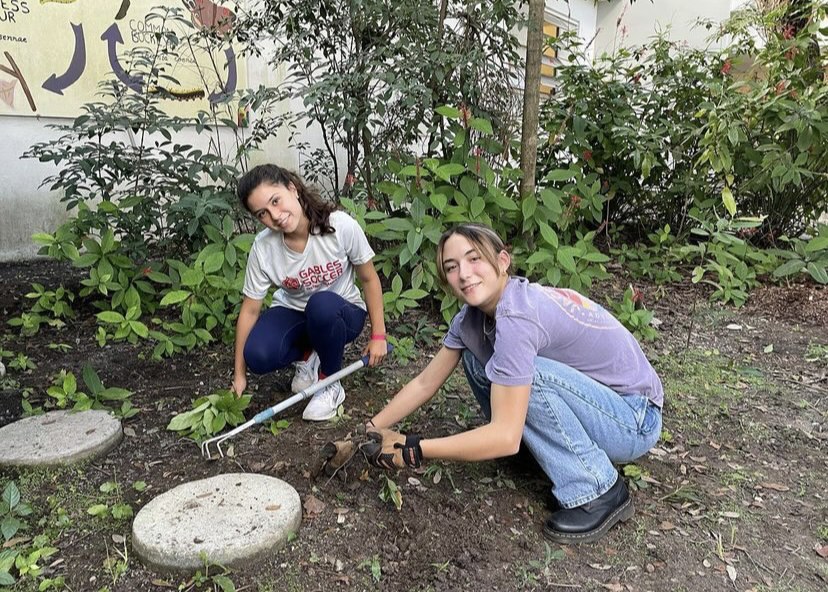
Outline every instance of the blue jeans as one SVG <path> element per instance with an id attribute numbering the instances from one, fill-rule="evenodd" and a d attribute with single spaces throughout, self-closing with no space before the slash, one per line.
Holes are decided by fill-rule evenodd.
<path id="1" fill-rule="evenodd" d="M 279 306 L 273 307 L 262 313 L 250 333 L 245 344 L 243 355 L 248 368 L 256 374 L 269 373 L 303 359 L 307 350 L 315 350 L 320 357 L 320 371 L 328 376 L 341 369 L 345 345 L 355 339 L 362 332 L 368 312 L 332 292 L 320 291 L 310 297 L 304 311 L 299 311 Z"/>
<path id="2" fill-rule="evenodd" d="M 662 424 L 661 410 L 644 396 L 636 394 L 622 395 L 567 365 L 545 358 L 537 357 L 523 436 L 523 440 L 552 483 L 552 493 L 564 508 L 576 507 L 595 499 L 610 489 L 619 476 L 612 462 L 629 462 L 645 454 L 659 439 Z M 469 350 L 464 350 L 462 360 L 471 388 L 486 418 L 491 420 L 490 383 L 485 374 L 485 368 Z"/>

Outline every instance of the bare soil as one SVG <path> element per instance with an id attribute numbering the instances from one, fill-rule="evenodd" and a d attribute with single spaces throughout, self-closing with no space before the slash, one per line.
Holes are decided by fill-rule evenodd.
<path id="1" fill-rule="evenodd" d="M 189 408 L 194 398 L 229 386 L 233 348 L 219 344 L 160 362 L 150 360 L 150 346 L 111 343 L 101 348 L 95 342 L 94 310 L 81 304 L 78 317 L 62 329 L 44 327 L 32 338 L 15 335 L 5 321 L 29 309 L 25 295 L 33 282 L 79 290 L 77 271 L 56 264 L 41 261 L 0 265 L 0 346 L 29 356 L 38 366 L 25 374 L 11 369 L 0 393 L 0 426 L 19 417 L 21 390 L 30 389 L 29 401 L 40 406 L 49 400 L 44 391 L 62 368 L 79 375 L 84 364 L 91 363 L 106 385 L 129 388 L 141 413 L 125 422 L 126 440 L 104 459 L 77 467 L 50 471 L 3 471 L 2 479 L 16 479 L 35 510 L 26 536 L 48 531 L 59 552 L 47 561 L 44 576 L 64 575 L 72 590 L 140 591 L 195 588 L 196 581 L 146 570 L 130 552 L 130 522 L 90 517 L 86 508 L 106 497 L 98 487 L 114 479 L 136 512 L 153 497 L 179 484 L 225 472 L 250 471 L 274 476 L 289 482 L 301 495 L 306 510 L 298 536 L 271 559 L 228 574 L 239 590 L 511 590 L 520 589 L 608 591 L 828 591 L 828 549 L 828 355 L 808 362 L 819 344 L 828 352 L 828 290 L 810 284 L 762 287 L 740 311 L 708 304 L 703 288 L 687 284 L 644 288 L 648 304 L 661 322 L 659 340 L 644 347 L 662 375 L 667 392 L 664 420 L 666 438 L 649 454 L 628 469 L 637 515 L 595 545 L 564 547 L 546 544 L 541 532 L 549 498 L 547 481 L 527 455 L 479 464 L 440 463 L 420 472 L 403 471 L 389 477 L 399 486 L 403 501 L 401 511 L 379 497 L 385 476 L 358 457 L 332 478 L 310 476 L 323 443 L 345 437 L 418 371 L 439 344 L 422 334 L 412 362 L 391 361 L 381 368 L 361 371 L 346 379 L 345 417 L 322 426 L 301 421 L 301 405 L 282 414 L 291 425 L 276 437 L 264 429 L 251 429 L 234 439 L 233 456 L 212 462 L 203 460 L 196 445 L 164 429 L 172 416 Z M 415 415 L 405 429 L 429 435 L 451 434 L 479 421 L 471 395 L 458 372 L 426 412 Z M 288 392 L 290 376 L 284 372 L 250 380 L 256 394 L 247 416 L 274 403 Z M 116 578 L 106 566 L 126 550 L 127 571 Z M 620 278 L 599 288 L 618 298 L 627 280 Z M 130 487 L 136 481 L 147 482 L 142 493 Z M 69 522 L 57 527 L 60 508 Z M 345 354 L 357 358 L 356 347 Z"/>

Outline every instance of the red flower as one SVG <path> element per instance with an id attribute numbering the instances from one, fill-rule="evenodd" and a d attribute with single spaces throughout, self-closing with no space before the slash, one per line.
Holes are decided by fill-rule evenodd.
<path id="1" fill-rule="evenodd" d="M 793 38 L 794 36 L 794 27 L 791 25 L 787 25 L 783 31 L 782 35 L 785 40 L 789 40 Z"/>
<path id="2" fill-rule="evenodd" d="M 153 271 L 151 267 L 147 267 L 142 270 L 142 274 L 145 276 L 148 276 Z"/>
<path id="3" fill-rule="evenodd" d="M 345 181 L 345 186 L 347 187 L 351 187 L 355 184 L 356 178 L 354 174 L 349 172 L 346 176 Z"/>
<path id="4" fill-rule="evenodd" d="M 793 47 L 788 50 L 787 50 L 785 54 L 785 58 L 790 61 L 794 59 L 798 52 L 798 48 L 794 47 Z"/>
<path id="5" fill-rule="evenodd" d="M 571 205 L 575 207 L 579 206 L 581 202 L 581 197 L 575 194 L 572 194 L 570 198 Z"/>
<path id="6" fill-rule="evenodd" d="M 377 209 L 377 202 L 376 200 L 372 198 L 368 198 L 367 201 L 367 207 L 369 210 L 373 210 Z"/>
<path id="7" fill-rule="evenodd" d="M 590 150 L 585 150 L 582 154 L 583 159 L 588 161 L 592 160 L 593 154 L 594 153 Z"/>
<path id="8" fill-rule="evenodd" d="M 730 60 L 726 60 L 722 66 L 721 70 L 721 74 L 726 76 L 727 75 L 728 75 L 732 68 L 732 63 Z"/>
<path id="9" fill-rule="evenodd" d="M 776 95 L 780 95 L 781 94 L 785 91 L 787 85 L 786 81 L 781 81 L 777 83 L 775 87 L 775 91 Z"/>

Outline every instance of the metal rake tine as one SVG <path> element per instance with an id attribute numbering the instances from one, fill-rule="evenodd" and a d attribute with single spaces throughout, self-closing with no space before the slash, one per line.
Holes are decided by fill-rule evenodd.
<path id="1" fill-rule="evenodd" d="M 214 444 L 220 456 L 225 456 L 221 448 L 221 443 L 254 425 L 261 424 L 270 419 L 276 414 L 303 400 L 308 398 L 326 386 L 368 365 L 368 356 L 366 355 L 357 361 L 285 400 L 264 410 L 256 415 L 250 420 L 223 435 L 217 436 L 202 443 L 202 455 L 208 459 L 212 459 L 209 445 Z M 388 343 L 388 352 L 393 351 L 393 346 Z"/>

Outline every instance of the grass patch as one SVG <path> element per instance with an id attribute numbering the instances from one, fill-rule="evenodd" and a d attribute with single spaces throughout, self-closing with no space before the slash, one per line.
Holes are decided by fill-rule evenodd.
<path id="1" fill-rule="evenodd" d="M 707 430 L 710 423 L 717 417 L 729 417 L 733 406 L 739 403 L 753 390 L 765 384 L 762 374 L 754 368 L 740 365 L 723 357 L 717 349 L 692 349 L 685 352 L 662 354 L 655 364 L 665 389 L 666 416 L 672 418 L 674 427 L 680 425 L 695 432 Z"/>

